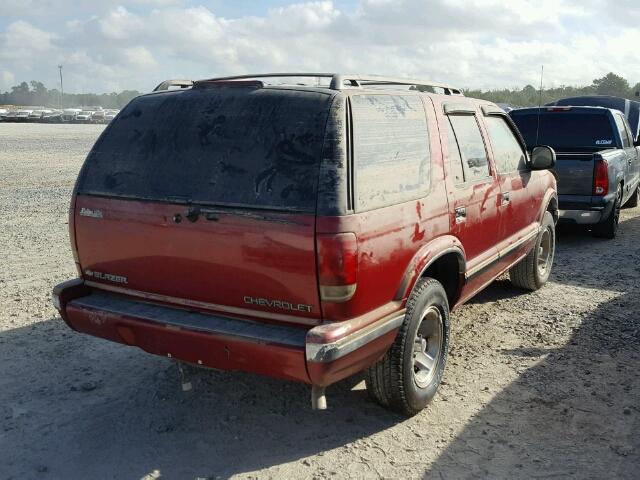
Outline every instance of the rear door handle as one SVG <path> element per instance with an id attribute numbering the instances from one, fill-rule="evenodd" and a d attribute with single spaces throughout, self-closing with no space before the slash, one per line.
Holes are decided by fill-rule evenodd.
<path id="1" fill-rule="evenodd" d="M 456 223 L 461 223 L 465 221 L 466 221 L 466 207 L 463 206 L 455 208 L 455 213 Z"/>
<path id="2" fill-rule="evenodd" d="M 508 204 L 510 201 L 510 194 L 509 192 L 505 192 L 503 193 L 502 194 L 502 204 Z"/>

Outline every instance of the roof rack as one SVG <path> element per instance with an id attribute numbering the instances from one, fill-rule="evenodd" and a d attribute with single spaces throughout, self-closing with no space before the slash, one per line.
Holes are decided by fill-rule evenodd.
<path id="1" fill-rule="evenodd" d="M 170 79 L 161 83 L 155 87 L 153 91 L 161 91 L 168 90 L 172 87 L 187 88 L 193 86 L 193 81 L 185 79 Z"/>
<path id="2" fill-rule="evenodd" d="M 316 73 L 287 72 L 283 73 L 249 74 L 245 75 L 220 77 L 196 81 L 195 83 L 206 83 L 210 85 L 216 82 L 222 82 L 266 78 L 291 77 L 331 78 L 329 88 L 335 90 L 340 90 L 352 88 L 359 88 L 367 86 L 402 85 L 420 87 L 429 87 L 442 90 L 445 95 L 463 95 L 462 89 L 446 84 L 424 80 L 402 78 L 360 74 Z M 167 90 L 172 86 L 178 86 L 182 88 L 193 86 L 194 82 L 189 80 L 167 80 L 156 87 L 153 91 Z"/>

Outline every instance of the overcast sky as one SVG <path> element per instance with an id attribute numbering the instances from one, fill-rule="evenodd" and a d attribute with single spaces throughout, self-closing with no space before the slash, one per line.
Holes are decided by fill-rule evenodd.
<path id="1" fill-rule="evenodd" d="M 612 70 L 635 84 L 640 81 L 640 0 L 382 0 L 344 0 L 309 2 L 274 0 L 108 0 L 80 2 L 76 0 L 0 0 L 0 91 L 21 81 L 42 80 L 49 89 L 59 86 L 57 64 L 64 64 L 65 92 L 103 92 L 133 89 L 148 91 L 165 78 L 203 78 L 222 75 L 273 71 L 344 71 L 418 77 L 466 87 L 495 88 L 539 83 L 540 65 L 545 64 L 545 85 L 584 85 Z"/>

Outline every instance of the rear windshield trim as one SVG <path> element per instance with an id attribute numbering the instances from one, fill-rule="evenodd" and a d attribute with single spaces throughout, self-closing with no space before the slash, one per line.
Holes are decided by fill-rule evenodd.
<path id="1" fill-rule="evenodd" d="M 242 210 L 255 210 L 275 212 L 285 212 L 296 213 L 315 214 L 314 210 L 310 209 L 301 209 L 293 207 L 280 207 L 253 205 L 241 204 L 208 202 L 204 201 L 182 200 L 175 198 L 156 198 L 136 196 L 118 195 L 112 195 L 97 193 L 83 191 L 77 193 L 77 196 L 85 196 L 108 199 L 134 201 L 149 203 L 173 205 L 184 205 L 189 206 L 194 205 L 211 207 L 226 208 Z"/>

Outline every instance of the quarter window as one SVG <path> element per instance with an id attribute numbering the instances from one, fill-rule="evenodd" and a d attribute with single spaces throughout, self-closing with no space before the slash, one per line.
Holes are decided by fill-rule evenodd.
<path id="1" fill-rule="evenodd" d="M 471 115 L 450 115 L 449 118 L 457 139 L 464 168 L 464 173 L 466 181 L 474 182 L 491 176 L 490 168 L 484 143 L 475 116 Z"/>
<path id="2" fill-rule="evenodd" d="M 416 95 L 356 95 L 351 98 L 353 121 L 354 168 L 356 209 L 360 211 L 374 209 L 419 198 L 427 193 L 430 187 L 430 158 L 429 137 L 425 112 L 421 98 Z"/>
<path id="3" fill-rule="evenodd" d="M 491 144 L 497 171 L 499 173 L 508 173 L 526 169 L 526 158 L 523 150 L 506 121 L 500 116 L 488 116 L 485 120 Z"/>

